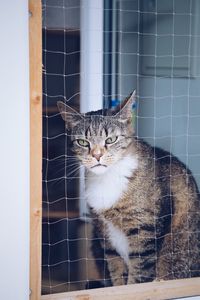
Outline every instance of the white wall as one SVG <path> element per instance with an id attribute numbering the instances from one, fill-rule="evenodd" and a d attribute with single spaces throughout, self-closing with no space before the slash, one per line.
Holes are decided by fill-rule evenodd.
<path id="1" fill-rule="evenodd" d="M 0 120 L 1 141 L 0 152 L 0 164 L 1 168 L 0 179 L 0 189 L 1 201 L 0 208 L 1 212 L 0 225 L 0 299 L 5 300 L 23 300 L 28 299 L 29 291 L 29 78 L 28 55 L 28 0 L 24 0 L 16 1 L 9 0 L 5 1 L 0 1 L 0 47 L 1 51 L 0 60 L 0 107 L 1 111 Z"/>

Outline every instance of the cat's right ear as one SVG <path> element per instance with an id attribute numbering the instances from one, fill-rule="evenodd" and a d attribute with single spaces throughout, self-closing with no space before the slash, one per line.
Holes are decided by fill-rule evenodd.
<path id="1" fill-rule="evenodd" d="M 80 114 L 72 108 L 61 101 L 58 101 L 57 103 L 58 109 L 60 113 L 62 118 L 65 122 L 66 126 L 66 128 L 70 130 L 70 129 L 78 124 L 81 120 L 83 118 L 81 114 Z"/>
<path id="2" fill-rule="evenodd" d="M 136 104 L 136 92 L 135 90 L 126 98 L 116 107 L 115 112 L 116 113 L 115 116 L 116 117 L 122 122 L 127 122 L 127 120 L 130 124 L 132 122 L 133 112 L 133 108 Z"/>

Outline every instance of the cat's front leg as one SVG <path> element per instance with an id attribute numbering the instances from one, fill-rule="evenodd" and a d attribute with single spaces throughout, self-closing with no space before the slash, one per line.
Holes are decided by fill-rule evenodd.
<path id="1" fill-rule="evenodd" d="M 144 236 L 137 234 L 133 234 L 135 235 L 129 235 L 128 240 L 129 238 L 129 243 L 131 251 L 129 253 L 128 276 L 128 280 L 127 284 L 146 282 L 152 281 L 157 278 L 156 277 L 156 247 L 155 238 L 149 237 L 144 235 Z"/>
<path id="2" fill-rule="evenodd" d="M 110 248 L 106 248 L 105 251 L 105 256 L 107 263 L 110 276 L 112 283 L 114 286 L 123 285 L 127 284 L 127 275 L 128 277 L 127 270 L 128 272 L 127 267 L 124 261 L 116 251 Z"/>
<path id="3" fill-rule="evenodd" d="M 123 258 L 121 257 L 113 246 L 108 238 L 105 238 L 107 233 L 105 229 L 105 226 L 99 222 L 94 226 L 93 235 L 92 251 L 97 263 L 99 271 L 100 271 L 102 278 L 106 279 L 106 280 L 110 279 L 113 286 L 114 285 L 115 286 L 127 284 L 128 270 Z"/>

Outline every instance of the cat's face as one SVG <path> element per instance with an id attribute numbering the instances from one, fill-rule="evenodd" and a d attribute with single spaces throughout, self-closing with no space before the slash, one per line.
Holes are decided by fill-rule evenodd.
<path id="1" fill-rule="evenodd" d="M 102 110 L 85 114 L 80 114 L 76 113 L 68 106 L 61 102 L 58 102 L 58 106 L 62 116 L 66 123 L 66 127 L 70 134 L 72 145 L 72 149 L 75 154 L 81 163 L 83 165 L 90 171 L 96 174 L 101 174 L 105 172 L 113 165 L 123 158 L 132 139 L 133 131 L 133 127 L 131 122 L 132 118 L 132 106 L 135 101 L 135 92 L 121 104 L 121 109 L 118 108 L 114 113 L 109 110 Z"/>

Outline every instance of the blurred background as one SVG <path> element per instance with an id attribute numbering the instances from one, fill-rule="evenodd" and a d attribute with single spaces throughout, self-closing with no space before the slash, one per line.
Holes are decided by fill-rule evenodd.
<path id="1" fill-rule="evenodd" d="M 149 143 L 163 148 L 173 153 L 191 169 L 200 188 L 200 173 L 199 169 L 200 149 L 200 28 L 199 20 L 200 1 L 196 0 L 63 0 L 43 0 L 43 189 L 43 231 L 42 294 L 96 287 L 95 282 L 103 282 L 101 276 L 98 272 L 90 250 L 91 234 L 91 226 L 88 209 L 84 200 L 84 173 L 74 172 L 70 162 L 69 138 L 65 132 L 64 123 L 58 112 L 56 102 L 61 99 L 77 111 L 84 112 L 101 108 L 113 108 L 136 88 L 138 99 L 137 105 L 136 130 L 137 135 Z"/>

